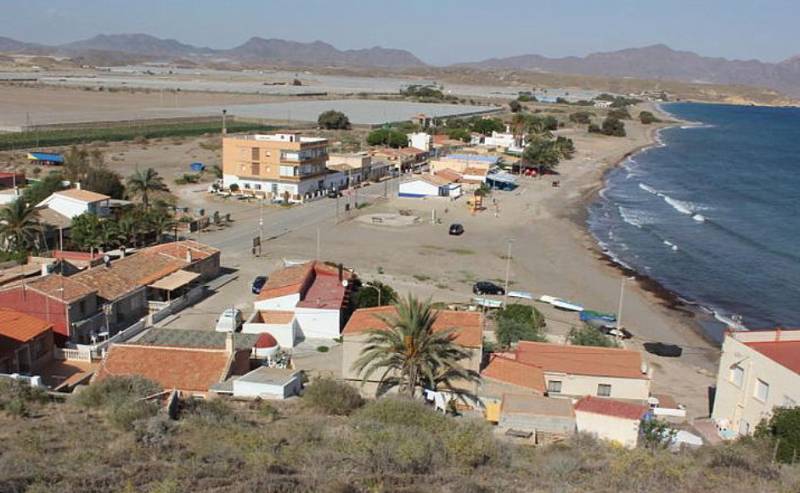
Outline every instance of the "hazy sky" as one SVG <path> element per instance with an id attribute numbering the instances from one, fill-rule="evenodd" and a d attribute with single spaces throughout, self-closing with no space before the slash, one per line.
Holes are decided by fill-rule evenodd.
<path id="1" fill-rule="evenodd" d="M 528 53 L 556 56 L 576 55 L 660 43 L 710 56 L 778 61 L 800 53 L 800 35 L 797 26 L 800 15 L 799 0 L 558 0 L 548 1 L 526 0 L 360 0 L 0 0 L 0 35 L 21 40 L 56 44 L 84 38 L 100 33 L 120 33 L 141 32 L 214 48 L 234 47 L 252 36 L 271 37 L 302 41 L 323 40 L 343 49 L 379 46 L 408 49 L 428 63 L 441 64 Z"/>

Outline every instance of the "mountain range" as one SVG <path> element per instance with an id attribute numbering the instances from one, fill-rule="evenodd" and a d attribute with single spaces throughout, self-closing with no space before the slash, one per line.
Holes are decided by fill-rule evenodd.
<path id="1" fill-rule="evenodd" d="M 177 59 L 227 61 L 257 65 L 367 67 L 395 69 L 432 68 L 409 51 L 376 47 L 354 50 L 341 50 L 323 41 L 301 42 L 253 37 L 241 45 L 228 49 L 216 49 L 185 44 L 173 39 L 163 39 L 145 34 L 101 34 L 89 39 L 53 46 L 18 41 L 10 38 L 0 37 L 0 52 L 24 53 L 42 55 L 50 54 L 78 58 L 102 53 L 124 64 L 125 55 L 136 61 Z M 800 55 L 778 63 L 771 63 L 754 60 L 732 60 L 716 57 L 705 57 L 692 52 L 674 50 L 662 44 L 643 47 L 595 53 L 582 57 L 552 58 L 531 54 L 456 64 L 449 67 L 459 69 L 527 71 L 610 77 L 628 77 L 651 80 L 671 80 L 688 82 L 754 86 L 772 89 L 794 97 L 800 97 Z"/>

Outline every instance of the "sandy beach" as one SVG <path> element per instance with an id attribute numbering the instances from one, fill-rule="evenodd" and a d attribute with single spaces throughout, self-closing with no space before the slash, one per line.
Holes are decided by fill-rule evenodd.
<path id="1" fill-rule="evenodd" d="M 586 205 L 602 187 L 604 173 L 635 151 L 654 144 L 656 127 L 626 120 L 627 137 L 619 138 L 588 134 L 582 129 L 566 129 L 559 132 L 575 141 L 577 152 L 574 158 L 558 165 L 560 188 L 551 186 L 553 177 L 535 178 L 521 177 L 519 188 L 512 192 L 495 192 L 492 197 L 497 200 L 499 212 L 496 217 L 492 208 L 473 215 L 468 212 L 464 196 L 457 201 L 390 198 L 386 201 L 372 199 L 373 205 L 357 210 L 358 214 L 393 213 L 403 210 L 418 216 L 421 220 L 416 225 L 404 227 L 379 226 L 353 219 L 323 224 L 320 228 L 320 258 L 343 262 L 354 267 L 366 280 L 377 279 L 390 283 L 402 293 L 408 291 L 443 302 L 467 302 L 471 297 L 471 286 L 477 280 L 504 281 L 508 240 L 512 240 L 511 287 L 538 295 L 547 294 L 580 302 L 587 308 L 616 312 L 623 272 L 609 262 L 585 227 Z M 679 344 L 684 348 L 683 356 L 674 360 L 644 353 L 654 373 L 654 393 L 669 393 L 686 406 L 691 417 L 708 416 L 707 390 L 716 372 L 718 350 L 703 337 L 691 313 L 672 307 L 673 303 L 653 290 L 648 282 L 646 290 L 638 281 L 626 281 L 622 322 L 636 336 L 625 345 L 641 350 L 643 342 L 658 341 Z M 316 253 L 316 230 L 302 229 L 269 242 L 270 257 L 275 261 L 281 258 L 313 257 Z M 535 304 L 548 318 L 548 334 L 555 340 L 562 338 L 571 327 L 580 325 L 577 314 L 556 310 L 544 304 Z M 463 223 L 466 233 L 458 237 L 448 236 L 447 229 L 452 222 Z M 432 210 L 442 221 L 431 224 Z"/>

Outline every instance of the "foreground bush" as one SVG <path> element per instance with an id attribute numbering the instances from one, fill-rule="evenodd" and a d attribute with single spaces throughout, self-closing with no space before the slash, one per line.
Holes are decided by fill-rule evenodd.
<path id="1" fill-rule="evenodd" d="M 321 413 L 332 415 L 348 415 L 363 405 L 364 401 L 356 388 L 348 384 L 342 383 L 330 378 L 319 378 L 306 387 L 304 394 L 304 402 L 311 408 Z"/>
<path id="2" fill-rule="evenodd" d="M 129 430 L 134 427 L 135 422 L 155 416 L 159 409 L 159 403 L 155 401 L 147 401 L 142 399 L 163 391 L 157 383 L 139 376 L 126 377 L 111 377 L 95 383 L 84 389 L 74 397 L 75 402 L 82 407 L 102 409 L 106 412 L 106 417 L 111 425 L 118 429 Z"/>
<path id="3" fill-rule="evenodd" d="M 46 402 L 48 399 L 47 394 L 42 390 L 37 388 L 33 388 L 26 382 L 4 378 L 0 378 L 0 410 L 15 416 L 25 417 L 30 414 L 31 405 Z"/>

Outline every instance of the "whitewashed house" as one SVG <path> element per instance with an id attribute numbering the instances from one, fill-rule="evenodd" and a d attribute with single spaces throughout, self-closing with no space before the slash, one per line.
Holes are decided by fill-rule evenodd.
<path id="1" fill-rule="evenodd" d="M 647 406 L 613 399 L 586 396 L 578 401 L 574 406 L 575 419 L 578 431 L 588 433 L 600 439 L 607 440 L 617 443 L 627 448 L 635 448 L 638 442 L 641 422 L 648 410 Z"/>
<path id="2" fill-rule="evenodd" d="M 458 198 L 462 193 L 462 188 L 460 184 L 451 181 L 440 174 L 436 175 L 424 174 L 425 175 L 416 176 L 410 180 L 399 184 L 398 196 L 408 198 L 441 197 Z"/>
<path id="3" fill-rule="evenodd" d="M 55 192 L 36 206 L 39 207 L 46 207 L 62 215 L 71 219 L 87 212 L 94 214 L 100 217 L 107 217 L 110 213 L 110 203 L 111 197 L 101 194 L 81 189 L 79 184 L 77 188 Z"/>
<path id="4" fill-rule="evenodd" d="M 284 399 L 299 394 L 302 388 L 302 371 L 298 370 L 273 368 L 261 366 L 244 375 L 235 378 L 232 382 L 232 395 L 236 398 Z"/>

